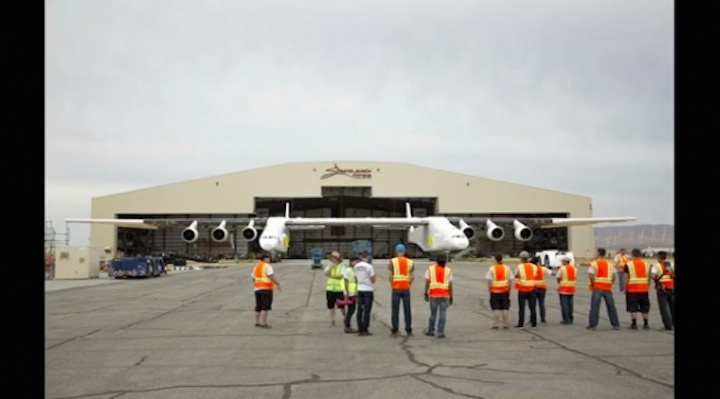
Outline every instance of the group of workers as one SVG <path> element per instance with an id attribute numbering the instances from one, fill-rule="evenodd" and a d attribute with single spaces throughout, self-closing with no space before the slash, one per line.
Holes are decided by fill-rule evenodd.
<path id="1" fill-rule="evenodd" d="M 657 263 L 651 265 L 642 259 L 640 250 L 633 249 L 629 258 L 622 249 L 613 261 L 606 259 L 606 249 L 600 248 L 588 268 L 588 289 L 592 292 L 587 330 L 596 330 L 599 322 L 600 304 L 604 299 L 612 328 L 621 329 L 611 287 L 618 283 L 620 291 L 626 294 L 626 310 L 631 316 L 630 329 L 638 329 L 638 317 L 643 317 L 643 329 L 649 329 L 648 321 L 650 306 L 649 294 L 653 281 L 660 313 L 665 330 L 674 330 L 674 270 L 667 258 L 667 252 L 657 253 Z M 539 263 L 539 259 L 530 257 L 529 252 L 523 251 L 519 254 L 520 262 L 514 269 L 504 263 L 501 255 L 495 255 L 495 264 L 489 268 L 485 276 L 493 315 L 492 329 L 509 329 L 510 298 L 513 286 L 517 291 L 518 317 L 516 328 L 524 328 L 526 303 L 529 310 L 531 328 L 537 329 L 539 313 L 541 323 L 546 323 L 545 302 L 548 276 L 556 279 L 563 325 L 574 324 L 574 300 L 578 269 L 566 255 L 560 258 L 562 264 L 555 272 Z M 366 336 L 372 335 L 369 330 L 376 278 L 376 273 L 368 252 L 364 252 L 348 266 L 343 263 L 341 255 L 336 251 L 328 255 L 329 265 L 323 270 L 326 277 L 326 297 L 331 325 L 335 326 L 336 312 L 342 313 L 345 332 Z M 453 269 L 446 265 L 447 257 L 441 254 L 425 271 L 424 300 L 429 303 L 430 313 L 425 335 L 444 338 L 448 307 L 453 304 Z M 414 281 L 415 269 L 413 260 L 405 256 L 405 246 L 399 243 L 396 247 L 396 256 L 391 259 L 387 268 L 391 291 L 391 337 L 398 337 L 401 302 L 406 335 L 413 336 L 410 287 Z M 271 310 L 273 286 L 281 289 L 269 261 L 269 254 L 262 254 L 251 275 L 254 281 L 256 302 L 255 311 L 256 327 L 267 328 L 267 312 Z M 357 329 L 352 328 L 353 314 L 356 318 Z"/>

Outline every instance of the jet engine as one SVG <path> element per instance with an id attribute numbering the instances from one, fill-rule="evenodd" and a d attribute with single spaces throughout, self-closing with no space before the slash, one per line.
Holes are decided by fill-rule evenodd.
<path id="1" fill-rule="evenodd" d="M 525 242 L 530 240 L 533 236 L 533 231 L 528 227 L 523 224 L 517 220 L 513 220 L 514 231 L 514 235 L 517 240 Z"/>
<path id="2" fill-rule="evenodd" d="M 490 220 L 486 220 L 486 233 L 488 238 L 492 241 L 501 241 L 504 237 L 504 230 L 498 226 Z"/>
<path id="3" fill-rule="evenodd" d="M 459 224 L 460 229 L 465 235 L 468 239 L 468 240 L 472 240 L 475 236 L 475 229 L 467 224 L 464 220 L 460 219 Z"/>
<path id="4" fill-rule="evenodd" d="M 227 240 L 229 236 L 229 234 L 226 228 L 226 222 L 224 219 L 218 226 L 212 229 L 211 233 L 211 237 L 213 241 L 218 242 L 223 242 Z"/>
<path id="5" fill-rule="evenodd" d="M 193 221 L 190 226 L 189 226 L 182 231 L 181 235 L 183 240 L 187 243 L 194 243 L 199 238 L 199 234 L 197 228 L 197 221 Z"/>
<path id="6" fill-rule="evenodd" d="M 249 242 L 255 240 L 258 236 L 258 232 L 254 227 L 254 220 L 251 220 L 247 226 L 242 229 L 241 233 L 242 239 Z"/>

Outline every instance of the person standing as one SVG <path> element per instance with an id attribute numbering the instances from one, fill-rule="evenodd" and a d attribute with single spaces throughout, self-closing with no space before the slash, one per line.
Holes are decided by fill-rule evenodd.
<path id="1" fill-rule="evenodd" d="M 514 328 L 524 328 L 525 312 L 525 305 L 528 304 L 530 311 L 530 320 L 532 329 L 537 329 L 537 321 L 536 304 L 537 300 L 536 291 L 536 277 L 538 273 L 537 266 L 529 261 L 530 256 L 527 251 L 522 251 L 519 255 L 521 263 L 517 265 L 514 273 L 515 277 L 515 286 L 518 291 L 518 304 L 519 308 L 518 319 L 518 323 Z"/>
<path id="2" fill-rule="evenodd" d="M 650 306 L 649 293 L 650 269 L 648 265 L 641 257 L 641 251 L 635 247 L 631 252 L 632 259 L 628 261 L 625 267 L 625 273 L 626 283 L 625 287 L 627 311 L 631 314 L 632 325 L 628 328 L 632 330 L 637 330 L 637 323 L 638 313 L 642 314 L 644 324 L 643 325 L 643 330 L 649 330 L 649 326 L 648 322 Z"/>
<path id="3" fill-rule="evenodd" d="M 629 259 L 626 253 L 626 248 L 621 248 L 616 255 L 614 260 L 615 272 L 616 273 L 618 286 L 621 293 L 624 292 L 625 287 L 624 278 L 624 273 L 625 267 Z"/>
<path id="4" fill-rule="evenodd" d="M 602 299 L 605 301 L 606 306 L 611 325 L 616 330 L 620 329 L 619 322 L 612 292 L 612 286 L 615 280 L 615 274 L 611 265 L 605 258 L 606 252 L 605 248 L 598 248 L 596 259 L 592 262 L 588 268 L 589 289 L 592 290 L 589 319 L 588 330 L 595 330 L 599 322 L 599 310 Z"/>
<path id="5" fill-rule="evenodd" d="M 396 247 L 396 256 L 390 260 L 389 269 L 389 279 L 391 286 L 391 337 L 397 337 L 399 326 L 399 313 L 400 303 L 402 300 L 405 326 L 405 330 L 408 336 L 412 336 L 411 301 L 411 293 L 410 288 L 414 279 L 414 265 L 413 261 L 405 256 L 405 246 L 399 243 Z"/>
<path id="6" fill-rule="evenodd" d="M 509 329 L 509 318 L 511 283 L 515 277 L 510 267 L 502 263 L 503 258 L 501 254 L 496 254 L 494 258 L 497 263 L 490 267 L 485 277 L 488 281 L 488 291 L 490 294 L 490 305 L 493 312 L 493 324 L 492 329 L 498 330 L 502 318 L 503 329 Z"/>
<path id="7" fill-rule="evenodd" d="M 437 338 L 445 338 L 446 313 L 448 308 L 453 302 L 453 291 L 452 282 L 453 278 L 452 269 L 446 266 L 447 254 L 441 254 L 436 259 L 435 265 L 428 267 L 425 274 L 425 291 L 424 298 L 430 305 L 430 313 L 428 329 L 424 331 L 426 336 L 434 336 L 437 330 Z"/>
<path id="8" fill-rule="evenodd" d="M 543 266 L 540 262 L 540 257 L 533 257 L 532 263 L 536 265 L 537 269 L 536 282 L 536 291 L 537 303 L 539 310 L 540 315 L 541 323 L 546 324 L 546 311 L 545 302 L 547 287 L 546 280 L 546 276 L 552 276 L 552 270 Z"/>
<path id="9" fill-rule="evenodd" d="M 369 332 L 370 318 L 374 297 L 374 284 L 376 281 L 376 277 L 373 266 L 368 262 L 370 254 L 366 251 L 361 252 L 361 259 L 353 266 L 353 270 L 357 283 L 357 320 L 359 336 L 366 336 L 373 335 Z"/>
<path id="10" fill-rule="evenodd" d="M 344 320 L 344 333 L 355 333 L 358 331 L 351 327 L 352 316 L 354 315 L 356 307 L 357 297 L 357 281 L 355 276 L 353 267 L 346 267 L 344 273 L 343 279 L 345 300 L 344 301 L 347 308 Z"/>
<path id="11" fill-rule="evenodd" d="M 271 328 L 267 323 L 268 313 L 272 308 L 274 285 L 281 292 L 281 287 L 279 282 L 274 275 L 274 271 L 270 262 L 270 254 L 263 251 L 260 255 L 260 261 L 254 267 L 250 278 L 254 281 L 255 306 L 255 327 L 266 328 Z"/>
<path id="12" fill-rule="evenodd" d="M 672 331 L 674 326 L 674 271 L 667 258 L 667 252 L 663 251 L 659 251 L 657 255 L 658 263 L 652 266 L 650 271 L 651 277 L 655 282 L 655 286 L 657 295 L 657 301 L 661 317 L 665 330 Z"/>
<path id="13" fill-rule="evenodd" d="M 344 271 L 345 267 L 338 251 L 334 251 L 328 256 L 330 263 L 324 270 L 324 274 L 326 277 L 326 299 L 327 307 L 329 310 L 331 325 L 336 326 L 335 319 L 336 308 L 338 308 L 343 316 L 345 316 L 345 306 L 338 306 L 338 301 L 342 301 L 344 298 L 344 284 L 343 286 Z"/>
<path id="14" fill-rule="evenodd" d="M 562 256 L 560 259 L 562 264 L 558 270 L 556 275 L 558 283 L 558 292 L 559 296 L 562 320 L 561 323 L 566 325 L 573 324 L 574 304 L 574 295 L 576 288 L 576 282 L 577 268 L 570 263 L 570 258 L 566 256 Z"/>

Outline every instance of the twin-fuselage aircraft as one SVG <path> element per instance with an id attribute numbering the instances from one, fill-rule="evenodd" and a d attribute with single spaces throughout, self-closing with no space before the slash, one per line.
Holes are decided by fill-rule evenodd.
<path id="1" fill-rule="evenodd" d="M 150 229 L 157 229 L 186 224 L 180 235 L 186 243 L 194 243 L 200 237 L 198 226 L 215 226 L 210 232 L 211 239 L 216 242 L 224 242 L 230 238 L 228 225 L 245 225 L 241 230 L 241 239 L 250 242 L 258 239 L 259 246 L 265 251 L 287 253 L 290 243 L 290 231 L 323 229 L 327 226 L 370 226 L 375 229 L 408 230 L 408 242 L 415 244 L 426 253 L 450 253 L 467 249 L 470 241 L 476 236 L 475 228 L 469 224 L 485 224 L 487 237 L 492 241 L 501 241 L 505 236 L 505 231 L 495 223 L 512 222 L 515 239 L 525 242 L 532 240 L 534 228 L 552 228 L 633 221 L 636 217 L 579 218 L 532 218 L 512 219 L 466 218 L 439 216 L 416 217 L 412 216 L 410 204 L 406 202 L 406 217 L 316 218 L 290 217 L 290 204 L 286 202 L 285 215 L 262 218 L 217 219 L 219 218 L 194 219 L 65 219 L 69 223 L 111 224 L 120 227 Z"/>

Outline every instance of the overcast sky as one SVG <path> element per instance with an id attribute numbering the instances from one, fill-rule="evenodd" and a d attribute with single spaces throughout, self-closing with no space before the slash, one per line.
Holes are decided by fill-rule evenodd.
<path id="1" fill-rule="evenodd" d="M 46 5 L 46 218 L 62 231 L 67 217 L 89 217 L 92 197 L 285 162 L 347 159 L 407 162 L 447 170 L 592 196 L 595 216 L 636 216 L 639 223 L 673 223 L 674 217 L 674 47 L 673 2 L 668 0 L 577 0 L 314 1 L 47 0 Z M 72 224 L 73 245 L 87 244 L 88 227 Z"/>

